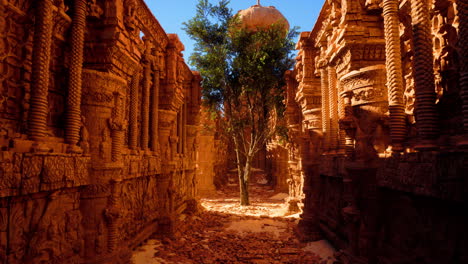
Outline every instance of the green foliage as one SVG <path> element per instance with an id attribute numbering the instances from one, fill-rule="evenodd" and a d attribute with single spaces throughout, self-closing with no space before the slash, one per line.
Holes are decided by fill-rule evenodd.
<path id="1" fill-rule="evenodd" d="M 215 6 L 207 0 L 200 0 L 197 6 L 197 11 L 195 16 L 184 24 L 184 29 L 190 37 L 196 41 L 194 52 L 189 59 L 190 64 L 196 67 L 203 77 L 202 84 L 203 89 L 202 94 L 205 103 L 213 110 L 220 107 L 223 101 L 225 87 L 228 83 L 227 77 L 229 77 L 229 63 L 228 61 L 231 56 L 229 50 L 229 30 L 233 15 L 232 10 L 228 8 L 229 0 L 222 0 Z"/>

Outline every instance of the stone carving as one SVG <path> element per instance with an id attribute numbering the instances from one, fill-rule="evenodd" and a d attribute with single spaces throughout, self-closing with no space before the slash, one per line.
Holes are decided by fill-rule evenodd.
<path id="1" fill-rule="evenodd" d="M 406 134 L 405 119 L 403 100 L 403 75 L 402 71 L 401 58 L 398 16 L 398 0 L 383 0 L 383 13 L 385 24 L 386 52 L 387 60 L 386 60 L 388 95 L 389 100 L 390 122 L 391 136 L 393 145 L 392 146 L 394 151 L 402 151 L 403 147 L 402 144 Z"/>
<path id="2" fill-rule="evenodd" d="M 189 70 L 180 53 L 182 46 L 179 40 L 172 58 L 167 48 L 169 38 L 142 0 L 118 1 L 76 0 L 15 0 L 0 2 L 0 123 L 0 262 L 5 263 L 129 263 L 129 252 L 153 233 L 165 229 L 164 225 L 174 225 L 181 208 L 195 196 L 194 178 L 196 166 L 195 142 L 198 134 L 185 126 L 197 126 L 201 78 Z M 169 134 L 174 125 L 175 118 L 161 118 L 159 98 L 174 98 L 176 110 L 185 105 L 185 116 L 178 124 L 185 132 L 183 152 L 163 160 L 158 153 L 171 151 Z M 171 75 L 175 81 L 174 91 L 165 89 L 167 83 L 166 64 L 177 66 Z M 145 50 L 141 50 L 140 29 L 153 44 Z M 136 151 L 139 145 L 154 150 L 143 153 Z M 148 131 L 145 141 L 140 142 L 140 132 Z M 136 188 L 128 188 L 129 183 L 136 184 Z M 170 123 L 166 134 L 165 122 Z M 122 187 L 129 193 L 122 194 Z"/>
<path id="3" fill-rule="evenodd" d="M 158 131 L 159 121 L 159 101 L 160 79 L 160 73 L 159 68 L 158 68 L 154 70 L 153 85 L 152 91 L 151 118 L 151 149 L 156 152 L 158 153 L 160 151 L 159 146 L 159 141 L 158 137 L 159 135 Z"/>
<path id="4" fill-rule="evenodd" d="M 141 147 L 143 150 L 147 150 L 149 146 L 149 124 L 150 120 L 149 116 L 150 112 L 150 88 L 152 79 L 151 74 L 152 63 L 153 59 L 151 53 L 152 49 L 153 49 L 151 41 L 147 38 L 144 38 L 145 45 L 145 49 L 144 54 L 142 59 L 143 69 L 143 79 L 142 102 L 142 113 L 141 120 L 142 118 L 141 133 Z"/>
<path id="5" fill-rule="evenodd" d="M 456 115 L 460 110 L 459 106 L 461 102 L 456 99 L 460 91 L 460 56 L 457 44 L 459 40 L 458 31 L 459 23 L 455 13 L 456 7 L 454 2 L 450 1 L 446 3 L 437 2 L 433 4 L 433 12 L 431 12 L 432 32 L 434 55 L 435 88 L 436 90 L 437 102 L 439 109 L 443 109 L 440 113 L 440 118 L 442 123 L 441 130 L 442 133 L 453 133 L 453 131 L 464 129 L 459 125 L 454 125 L 454 119 Z"/>
<path id="6" fill-rule="evenodd" d="M 114 97 L 111 93 L 93 92 L 86 92 L 88 93 L 84 93 L 83 96 L 87 101 L 92 101 L 100 103 L 112 103 L 114 98 Z"/>
<path id="7" fill-rule="evenodd" d="M 114 96 L 115 100 L 113 111 L 113 115 L 111 119 L 109 119 L 109 126 L 111 130 L 112 144 L 112 161 L 116 162 L 121 160 L 121 156 L 122 150 L 124 142 L 124 132 L 126 129 L 126 123 L 123 117 L 122 109 L 124 109 L 123 100 L 123 95 L 119 92 L 114 92 Z"/>
<path id="8" fill-rule="evenodd" d="M 138 130 L 138 96 L 139 80 L 140 76 L 138 71 L 132 78 L 130 88 L 130 125 L 129 130 L 130 128 L 129 137 L 129 144 L 130 148 L 135 150 L 137 146 Z"/>
<path id="9" fill-rule="evenodd" d="M 96 0 L 89 0 L 87 4 L 87 9 L 88 17 L 94 18 L 95 19 L 99 19 L 103 13 L 103 11 L 101 7 L 97 4 Z"/>
<path id="10" fill-rule="evenodd" d="M 439 0 L 431 2 L 422 0 L 400 1 L 386 0 L 378 1 L 368 0 L 354 1 L 344 0 L 338 5 L 332 1 L 326 1 L 315 26 L 311 31 L 303 33 L 297 46 L 299 50 L 294 69 L 290 74 L 296 78 L 287 78 L 287 117 L 290 142 L 310 141 L 309 146 L 297 148 L 292 142 L 289 146 L 289 168 L 291 186 L 298 186 L 293 176 L 304 172 L 304 205 L 299 226 L 300 238 L 307 240 L 321 239 L 320 232 L 340 250 L 337 257 L 342 264 L 367 263 L 394 263 L 417 262 L 440 263 L 466 259 L 465 253 L 453 253 L 452 248 L 466 248 L 467 244 L 456 239 L 443 246 L 445 253 L 439 256 L 440 243 L 434 238 L 420 236 L 428 230 L 440 234 L 450 230 L 459 238 L 467 234 L 466 228 L 449 218 L 449 214 L 458 212 L 460 204 L 466 204 L 466 198 L 457 199 L 466 186 L 448 184 L 445 178 L 462 179 L 464 165 L 456 164 L 466 155 L 457 148 L 465 145 L 465 131 L 461 128 L 466 102 L 463 91 L 462 54 L 466 49 L 462 34 L 461 11 L 466 17 L 466 1 Z M 297 133 L 309 127 L 309 112 L 303 107 L 308 83 L 303 70 L 315 64 L 315 74 L 320 77 L 321 91 L 316 96 L 321 96 L 322 140 L 313 143 L 318 131 L 310 128 L 309 133 Z M 303 60 L 307 48 L 304 43 L 318 49 L 313 63 Z M 420 221 L 415 219 L 426 219 L 426 224 L 413 224 L 412 231 L 401 228 L 403 222 Z M 334 153 L 336 135 L 333 126 L 337 120 L 339 125 L 339 151 Z M 399 211 L 399 223 L 393 222 L 389 207 Z M 451 224 L 434 228 L 431 224 L 432 220 Z M 419 255 L 408 258 L 408 248 Z M 317 167 L 306 162 L 318 161 Z M 334 14 L 339 7 L 342 14 Z M 335 17 L 341 17 L 338 25 Z M 422 247 L 418 241 L 425 241 Z M 461 78 L 458 82 L 458 71 Z"/>
<path id="11" fill-rule="evenodd" d="M 324 137 L 324 141 L 323 145 L 325 149 L 328 149 L 330 142 L 330 129 L 329 108 L 329 94 L 327 90 L 328 90 L 328 78 L 327 71 L 323 65 L 321 69 L 320 68 L 322 99 L 322 129 Z"/>
<path id="12" fill-rule="evenodd" d="M 74 149 L 80 138 L 81 106 L 81 94 L 83 54 L 84 42 L 84 37 L 86 22 L 86 12 L 87 6 L 86 0 L 76 0 L 74 3 L 74 11 L 71 36 L 71 54 L 69 70 L 69 85 L 67 101 L 66 134 L 66 140 L 71 146 L 70 151 L 75 152 L 80 150 Z"/>
<path id="13" fill-rule="evenodd" d="M 430 37 L 431 31 L 430 24 L 428 2 L 423 0 L 416 0 L 411 1 L 413 33 L 414 52 L 413 65 L 414 72 L 415 94 L 416 99 L 415 104 L 415 114 L 417 123 L 418 131 L 423 141 L 419 147 L 424 148 L 431 148 L 435 147 L 432 141 L 438 136 L 438 115 L 435 106 L 436 97 L 435 92 L 435 82 L 433 65 L 432 40 Z"/>
<path id="14" fill-rule="evenodd" d="M 45 137 L 46 131 L 46 122 L 48 106 L 47 96 L 48 92 L 50 55 L 51 49 L 52 27 L 52 9 L 52 0 L 40 0 L 36 9 L 36 17 L 33 54 L 32 63 L 32 79 L 31 104 L 29 118 L 29 136 L 34 140 L 38 141 Z"/>
<path id="15" fill-rule="evenodd" d="M 382 0 L 366 0 L 365 5 L 365 7 L 369 10 L 378 10 L 382 8 Z"/>
<path id="16" fill-rule="evenodd" d="M 338 146 L 338 97 L 337 80 L 336 71 L 333 66 L 328 66 L 328 82 L 329 88 L 328 86 L 329 114 L 330 114 L 329 118 L 330 122 L 329 139 L 329 146 L 331 150 L 336 150 Z"/>
<path id="17" fill-rule="evenodd" d="M 136 5 L 137 5 L 135 0 L 126 0 L 125 3 L 125 12 L 124 17 L 125 25 L 129 31 L 135 32 L 137 29 L 136 11 L 137 7 Z"/>
<path id="18" fill-rule="evenodd" d="M 461 95 L 463 102 L 463 122 L 465 134 L 468 130 L 468 108 L 466 107 L 468 104 L 468 51 L 463 47 L 461 47 L 460 62 L 461 67 L 460 72 L 460 79 Z M 456 1 L 459 19 L 460 23 L 459 28 L 459 43 L 467 43 L 468 35 L 468 24 L 467 20 L 468 14 L 468 3 L 466 0 Z"/>

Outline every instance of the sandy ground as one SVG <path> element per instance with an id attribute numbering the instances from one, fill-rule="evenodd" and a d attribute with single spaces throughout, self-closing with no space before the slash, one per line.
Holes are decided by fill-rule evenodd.
<path id="1" fill-rule="evenodd" d="M 263 185 L 257 184 L 250 187 L 251 201 L 251 206 L 239 206 L 238 189 L 235 184 L 230 184 L 226 188 L 200 200 L 201 207 L 198 213 L 191 215 L 182 215 L 179 220 L 183 222 L 172 238 L 154 239 L 149 240 L 134 252 L 133 259 L 134 264 L 166 264 L 241 263 L 262 263 L 321 264 L 332 264 L 334 250 L 325 240 L 312 243 L 301 243 L 293 234 L 298 221 L 298 214 L 285 216 L 286 210 L 285 200 L 288 194 L 277 193 Z"/>

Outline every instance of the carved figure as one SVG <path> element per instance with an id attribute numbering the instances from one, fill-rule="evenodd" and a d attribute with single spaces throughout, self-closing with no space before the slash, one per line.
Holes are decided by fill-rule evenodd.
<path id="1" fill-rule="evenodd" d="M 106 159 L 106 155 L 108 147 L 110 144 L 110 137 L 108 129 L 104 128 L 101 133 L 102 140 L 99 145 L 99 155 L 101 159 Z"/>
<path id="2" fill-rule="evenodd" d="M 125 2 L 125 6 L 126 10 L 124 18 L 125 22 L 125 25 L 129 31 L 133 32 L 136 31 L 137 27 L 136 12 L 136 4 L 134 0 L 126 0 Z"/>
<path id="3" fill-rule="evenodd" d="M 88 3 L 88 16 L 93 18 L 95 19 L 99 19 L 103 13 L 103 11 L 101 7 L 96 3 L 96 0 L 90 0 Z"/>
<path id="4" fill-rule="evenodd" d="M 86 126 L 86 118 L 83 116 L 81 116 L 81 132 L 80 147 L 82 148 L 83 152 L 83 154 L 89 154 L 89 134 L 88 130 Z"/>

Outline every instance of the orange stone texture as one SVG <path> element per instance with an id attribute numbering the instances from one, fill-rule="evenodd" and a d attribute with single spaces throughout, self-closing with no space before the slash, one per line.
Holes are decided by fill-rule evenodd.
<path id="1" fill-rule="evenodd" d="M 169 235 L 177 224 L 178 214 L 192 208 L 196 193 L 196 167 L 201 89 L 199 73 L 189 70 L 180 52 L 185 48 L 175 34 L 167 34 L 142 0 L 4 0 L 0 4 L 0 263 L 129 263 L 132 249 L 154 233 Z"/>
<path id="2" fill-rule="evenodd" d="M 298 232 L 304 240 L 328 239 L 338 250 L 337 257 L 342 264 L 468 263 L 467 195 L 468 191 L 467 119 L 468 59 L 467 25 L 468 0 L 442 0 L 438 1 L 416 0 L 327 0 L 312 31 L 301 33 L 297 46 L 298 54 L 295 69 L 287 73 L 286 119 L 289 130 L 289 176 L 294 187 L 303 184 L 303 210 Z"/>
<path id="3" fill-rule="evenodd" d="M 213 119 L 213 114 L 206 107 L 202 107 L 200 114 L 200 131 L 197 139 L 198 141 L 199 150 L 197 160 L 197 194 L 203 196 L 212 196 L 217 190 L 226 185 L 227 181 L 229 156 L 228 152 L 229 140 L 223 131 L 220 126 L 220 120 Z"/>

